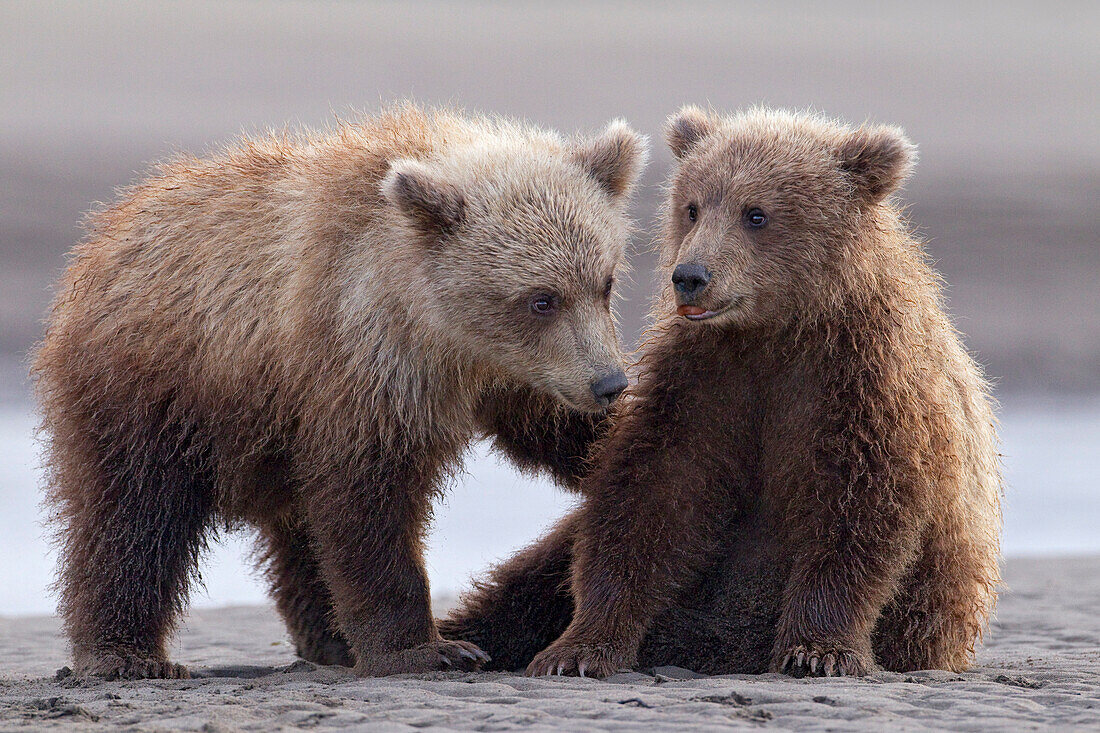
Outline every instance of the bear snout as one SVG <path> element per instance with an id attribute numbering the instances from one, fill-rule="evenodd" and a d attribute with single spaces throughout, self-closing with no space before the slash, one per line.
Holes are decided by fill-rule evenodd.
<path id="1" fill-rule="evenodd" d="M 711 279 L 711 272 L 704 266 L 697 263 L 684 263 L 676 266 L 672 276 L 672 280 L 678 302 L 682 304 L 691 304 L 705 288 Z"/>
<path id="2" fill-rule="evenodd" d="M 591 384 L 591 391 L 597 402 L 603 407 L 607 407 L 616 400 L 621 393 L 625 390 L 628 384 L 627 378 L 625 374 L 621 369 L 611 374 L 602 377 L 598 379 Z"/>

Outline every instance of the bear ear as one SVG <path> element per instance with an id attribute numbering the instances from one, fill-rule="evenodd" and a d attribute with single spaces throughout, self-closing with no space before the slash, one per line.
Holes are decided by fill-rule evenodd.
<path id="1" fill-rule="evenodd" d="M 842 168 L 852 176 L 858 193 L 862 198 L 870 203 L 877 203 L 895 191 L 908 177 L 916 161 L 916 148 L 900 128 L 883 125 L 862 127 L 852 132 L 841 142 L 838 152 Z"/>
<path id="2" fill-rule="evenodd" d="M 454 185 L 439 179 L 429 167 L 419 161 L 404 159 L 393 163 L 380 185 L 383 197 L 397 208 L 406 216 L 429 232 L 436 233 L 448 233 L 463 222 L 465 210 L 465 200 L 460 190 Z"/>
<path id="3" fill-rule="evenodd" d="M 637 180 L 648 159 L 648 140 L 636 132 L 624 120 L 613 120 L 596 138 L 575 142 L 571 152 L 574 160 L 608 193 L 614 198 L 620 198 L 628 194 Z"/>
<path id="4" fill-rule="evenodd" d="M 667 119 L 665 126 L 666 141 L 677 159 L 682 159 L 704 138 L 713 132 L 715 124 L 708 114 L 699 107 L 689 105 L 681 108 L 678 112 Z"/>

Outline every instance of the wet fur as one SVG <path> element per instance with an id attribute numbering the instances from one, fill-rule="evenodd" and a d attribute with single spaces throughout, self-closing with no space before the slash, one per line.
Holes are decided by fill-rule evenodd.
<path id="1" fill-rule="evenodd" d="M 60 605 L 78 674 L 114 677 L 184 676 L 187 671 L 169 661 L 166 645 L 181 614 L 205 545 L 219 527 L 256 527 L 273 593 L 300 655 L 315 662 L 354 664 L 363 675 L 477 665 L 477 648 L 441 639 L 432 618 L 421 550 L 433 503 L 471 441 L 485 434 L 527 469 L 548 466 L 563 484 L 575 484 L 582 458 L 603 417 L 561 404 L 589 399 L 588 382 L 621 363 L 604 282 L 621 260 L 626 237 L 625 198 L 644 160 L 644 140 L 617 122 L 596 138 L 575 141 L 513 122 L 403 106 L 327 131 L 248 138 L 204 159 L 180 156 L 91 219 L 89 237 L 74 250 L 33 364 L 48 460 L 48 500 L 61 554 Z M 578 337 L 567 341 L 529 322 L 525 302 L 499 313 L 498 289 L 540 287 L 555 269 L 565 273 L 555 284 L 579 305 L 561 323 Z"/>
<path id="2" fill-rule="evenodd" d="M 966 669 L 992 609 L 999 580 L 1000 483 L 995 426 L 987 385 L 943 310 L 938 280 L 889 195 L 903 181 L 913 158 L 909 145 L 895 128 L 850 128 L 815 116 L 759 110 L 725 119 L 690 107 L 669 121 L 668 136 L 679 163 L 673 174 L 661 252 L 666 279 L 676 262 L 703 261 L 715 272 L 711 290 L 744 293 L 748 307 L 725 319 L 695 324 L 676 317 L 671 284 L 657 303 L 654 334 L 642 348 L 638 382 L 593 455 L 591 472 L 581 484 L 586 501 L 548 536 L 488 574 L 440 627 L 448 638 L 479 640 L 502 668 L 604 675 L 623 667 L 675 664 L 709 673 L 863 674 L 877 664 L 889 670 Z M 783 227 L 774 241 L 740 244 L 743 205 L 765 199 Z M 683 207 L 699 193 L 712 207 L 698 225 L 686 224 Z"/>

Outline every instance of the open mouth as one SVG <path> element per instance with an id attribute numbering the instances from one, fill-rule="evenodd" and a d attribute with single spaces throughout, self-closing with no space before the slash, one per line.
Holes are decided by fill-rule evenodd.
<path id="1" fill-rule="evenodd" d="M 717 310 L 710 310 L 691 305 L 682 305 L 677 308 L 677 314 L 694 321 L 700 321 L 710 319 L 727 312 L 736 307 L 743 301 L 743 296 L 737 296 L 732 299 L 724 306 Z"/>

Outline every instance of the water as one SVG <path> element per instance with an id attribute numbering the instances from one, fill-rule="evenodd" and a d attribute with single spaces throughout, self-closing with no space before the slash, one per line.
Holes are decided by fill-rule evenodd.
<path id="1" fill-rule="evenodd" d="M 1100 493 L 1095 488 L 1100 442 L 1100 401 L 1073 404 L 1032 403 L 1006 408 L 1001 417 L 1007 491 L 1004 509 L 1004 548 L 1007 555 L 1100 553 Z M 472 576 L 536 538 L 570 507 L 573 499 L 544 480 L 521 476 L 481 445 L 471 452 L 466 475 L 438 508 L 427 559 L 433 594 L 453 593 L 465 587 Z M 0 615 L 52 613 L 57 601 L 47 588 L 54 575 L 56 559 L 47 542 L 40 509 L 38 457 L 32 431 L 34 419 L 24 410 L 0 408 Z M 205 587 L 192 593 L 192 605 L 199 607 L 263 603 L 268 597 L 250 562 L 251 538 L 243 534 L 226 537 L 212 550 L 202 570 Z"/>
<path id="2" fill-rule="evenodd" d="M 1100 401 L 1089 400 L 1074 404 L 1032 404 L 1015 409 L 1006 409 L 1001 416 L 1006 492 L 1004 503 L 1004 529 L 1003 546 L 1006 555 L 1090 554 L 1100 552 L 1100 422 Z"/>

